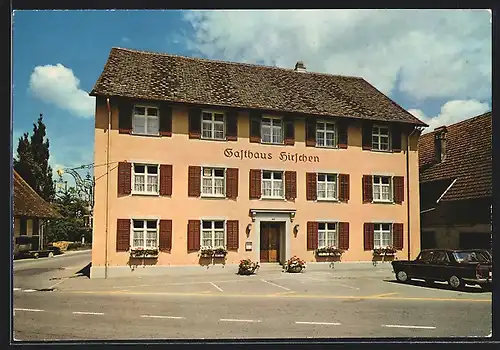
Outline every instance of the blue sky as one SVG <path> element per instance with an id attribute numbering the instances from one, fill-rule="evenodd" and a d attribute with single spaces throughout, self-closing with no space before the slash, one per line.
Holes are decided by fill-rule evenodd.
<path id="1" fill-rule="evenodd" d="M 491 110 L 491 15 L 486 10 L 464 11 L 419 11 L 323 10 L 314 11 L 15 11 L 13 18 L 13 145 L 14 156 L 18 137 L 24 132 L 31 132 L 33 122 L 43 113 L 50 141 L 51 164 L 54 168 L 79 166 L 93 162 L 93 99 L 86 95 L 92 88 L 103 68 L 110 50 L 114 46 L 184 55 L 279 66 L 292 69 L 296 61 L 303 60 L 308 70 L 327 73 L 362 76 L 409 111 L 434 127 L 459 121 Z"/>

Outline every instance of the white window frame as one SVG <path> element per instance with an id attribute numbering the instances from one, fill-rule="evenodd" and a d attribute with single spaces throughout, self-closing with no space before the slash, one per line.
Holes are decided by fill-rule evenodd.
<path id="1" fill-rule="evenodd" d="M 261 143 L 268 144 L 284 144 L 284 121 L 282 117 L 278 116 L 274 116 L 264 115 L 261 119 Z M 269 119 L 270 121 L 270 140 L 268 141 L 264 140 L 264 119 Z M 277 131 L 275 131 L 278 127 L 274 125 L 274 120 L 279 120 L 280 122 L 279 138 L 279 142 L 275 142 L 273 141 L 273 137 Z"/>
<path id="2" fill-rule="evenodd" d="M 321 172 L 316 174 L 316 197 L 318 201 L 338 201 L 339 193 L 339 177 L 337 173 L 331 173 Z M 333 197 L 328 197 L 328 190 L 327 192 L 328 183 L 332 183 L 329 181 L 327 181 L 327 176 L 328 176 L 332 174 L 335 178 L 334 182 L 335 184 L 335 196 Z M 320 194 L 319 186 L 320 182 L 325 184 L 325 197 L 320 197 L 319 192 Z M 320 181 L 319 179 L 320 175 L 324 175 L 325 177 L 325 181 Z"/>
<path id="3" fill-rule="evenodd" d="M 372 178 L 372 198 L 373 202 L 389 203 L 393 203 L 394 201 L 394 195 L 393 176 L 383 175 L 373 175 Z M 382 188 L 384 187 L 389 187 L 389 198 L 387 199 L 382 199 Z M 376 199 L 375 196 L 375 188 L 379 186 L 380 192 L 380 199 Z M 389 179 L 389 183 L 388 185 L 384 184 L 382 184 L 382 178 L 387 178 Z M 375 183 L 375 178 L 380 178 L 380 183 Z"/>
<path id="4" fill-rule="evenodd" d="M 371 138 L 372 150 L 375 151 L 386 152 L 390 152 L 392 148 L 391 139 L 391 131 L 389 126 L 383 125 L 376 125 L 376 124 L 372 126 Z M 381 143 L 382 137 L 385 137 L 386 135 L 388 140 L 387 142 L 388 148 L 386 149 L 382 149 L 381 147 Z M 388 131 L 387 135 L 382 134 L 379 129 L 387 129 Z M 373 138 L 376 137 L 378 146 L 374 148 L 374 145 Z M 376 131 L 373 129 L 377 129 L 378 132 L 374 132 Z"/>
<path id="5" fill-rule="evenodd" d="M 280 170 L 262 170 L 261 173 L 261 197 L 265 199 L 284 199 L 285 197 L 285 182 L 284 175 L 285 177 L 285 172 Z M 264 182 L 270 182 L 271 184 L 271 195 L 265 195 L 264 192 L 264 185 L 263 187 Z M 280 188 L 275 184 L 279 181 L 281 181 L 281 196 L 274 196 L 273 194 L 275 189 Z M 265 172 L 270 172 L 271 174 L 271 179 L 264 179 L 264 176 L 263 176 Z M 277 173 L 281 173 L 281 179 L 274 179 L 274 174 Z"/>
<path id="6" fill-rule="evenodd" d="M 158 106 L 154 105 L 134 104 L 132 111 L 132 133 L 137 135 L 141 135 L 158 136 L 160 127 L 160 110 Z M 156 133 L 148 133 L 148 120 L 153 120 L 153 119 L 157 121 L 158 128 Z M 137 118 L 144 118 L 144 132 L 136 132 L 136 122 Z M 145 108 L 145 115 L 136 114 L 135 107 Z M 158 112 L 156 116 L 148 116 L 148 109 L 154 109 Z"/>
<path id="7" fill-rule="evenodd" d="M 201 196 L 204 197 L 220 197 L 222 198 L 226 196 L 226 182 L 227 170 L 226 168 L 218 167 L 213 167 L 207 166 L 201 168 Z M 215 179 L 220 179 L 220 177 L 216 177 L 215 174 L 215 170 L 222 170 L 223 172 L 223 178 L 222 176 L 223 184 L 223 189 L 222 194 L 216 194 L 215 191 Z M 211 184 L 211 193 L 205 193 L 204 190 L 204 179 L 211 179 L 212 183 Z M 204 170 L 208 169 L 212 170 L 211 171 L 211 176 L 205 176 L 205 174 Z"/>
<path id="8" fill-rule="evenodd" d="M 323 248 L 331 246 L 337 248 L 339 243 L 339 224 L 338 222 L 330 221 L 320 221 L 322 222 L 318 222 L 318 248 Z M 324 234 L 324 239 L 323 239 L 325 244 L 323 245 L 320 244 L 320 234 Z M 329 224 L 333 224 L 335 225 L 335 229 L 333 230 L 329 229 L 328 226 Z M 325 224 L 325 229 L 323 230 L 319 228 L 320 223 L 321 224 Z M 329 241 L 333 241 L 337 244 L 328 244 Z M 328 240 L 329 236 L 334 236 L 334 239 L 329 239 Z"/>
<path id="9" fill-rule="evenodd" d="M 201 118 L 201 138 L 209 140 L 226 140 L 226 116 L 223 111 L 213 110 L 202 110 L 200 118 Z M 222 133 L 223 133 L 222 137 L 215 137 L 215 124 L 222 125 Z M 210 125 L 210 130 L 211 136 L 204 136 L 204 124 Z M 204 113 L 208 113 L 211 114 L 211 121 L 205 121 L 203 118 Z M 215 114 L 221 114 L 223 117 L 223 122 L 215 121 Z"/>
<path id="10" fill-rule="evenodd" d="M 201 233 L 200 242 L 200 248 L 202 249 L 206 248 L 210 248 L 214 249 L 220 247 L 226 248 L 227 244 L 227 229 L 226 220 L 222 219 L 202 218 L 200 221 L 200 235 Z M 215 222 L 223 222 L 223 246 L 215 245 L 215 232 L 222 229 L 215 229 Z M 204 232 L 209 231 L 211 232 L 211 245 L 204 245 Z M 203 229 L 203 222 L 211 222 L 211 229 Z"/>
<path id="11" fill-rule="evenodd" d="M 394 240 L 393 231 L 393 224 L 391 223 L 374 223 L 374 247 L 375 249 L 380 248 L 386 248 L 389 246 L 393 246 L 393 238 Z M 389 244 L 385 245 L 383 243 L 383 233 L 389 233 Z M 383 225 L 389 225 L 389 230 L 383 230 Z"/>
<path id="12" fill-rule="evenodd" d="M 131 174 L 132 178 L 131 180 L 132 186 L 132 194 L 137 195 L 159 195 L 159 191 L 160 183 L 159 185 L 160 172 L 160 168 L 158 164 L 138 163 L 133 163 L 132 166 L 132 170 Z M 135 184 L 136 178 L 135 167 L 136 165 L 145 167 L 144 178 L 144 191 L 139 191 L 135 189 Z M 157 191 L 147 191 L 148 179 L 148 175 L 151 176 L 156 175 L 157 180 L 157 184 L 156 185 Z M 157 167 L 157 172 L 158 173 L 149 175 L 147 172 L 147 168 L 150 166 L 153 167 Z M 138 173 L 141 174 L 143 173 Z"/>
<path id="13" fill-rule="evenodd" d="M 146 249 L 159 249 L 159 219 L 155 218 L 132 218 L 130 221 L 130 245 L 131 249 L 141 248 Z M 142 230 L 143 234 L 143 241 L 142 245 L 134 245 L 134 231 L 139 229 L 134 229 L 134 221 L 143 221 L 143 226 Z M 147 232 L 156 232 L 156 246 L 147 247 L 146 243 L 147 237 Z M 156 221 L 156 226 L 155 230 L 147 228 L 147 221 Z"/>
<path id="14" fill-rule="evenodd" d="M 316 123 L 316 147 L 327 148 L 337 148 L 338 146 L 338 135 L 337 126 L 335 122 L 323 120 L 318 120 Z M 327 145 L 326 141 L 327 139 L 327 135 L 333 135 L 332 140 L 332 144 L 331 146 Z M 324 145 L 319 143 L 318 133 L 323 134 Z M 327 130 L 327 124 L 333 125 L 333 131 L 331 130 Z M 322 125 L 322 129 L 319 128 L 320 124 Z"/>

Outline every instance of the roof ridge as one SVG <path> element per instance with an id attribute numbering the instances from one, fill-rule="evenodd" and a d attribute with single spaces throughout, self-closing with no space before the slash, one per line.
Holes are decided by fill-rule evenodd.
<path id="1" fill-rule="evenodd" d="M 163 52 L 159 52 L 118 47 L 114 46 L 111 50 L 117 50 L 150 55 L 163 56 L 177 57 L 197 61 L 201 61 L 219 63 L 230 65 L 246 66 L 287 71 L 294 71 L 294 69 L 281 67 L 239 62 L 213 59 L 197 57 L 186 56 L 174 54 Z M 322 75 L 338 77 L 351 79 L 364 80 L 364 78 L 360 76 L 355 76 L 335 74 L 329 73 L 309 71 L 301 71 L 300 74 Z"/>
<path id="2" fill-rule="evenodd" d="M 25 185 L 37 196 L 42 200 L 48 204 L 51 204 L 48 202 L 39 195 L 24 179 L 17 171 L 13 169 L 14 175 L 18 177 L 24 185 Z"/>
<path id="3" fill-rule="evenodd" d="M 489 117 L 493 116 L 492 115 L 492 111 L 491 110 L 482 114 L 471 117 L 468 118 L 448 125 L 444 124 L 437 127 L 432 130 L 432 132 L 430 132 L 427 134 L 434 133 L 436 128 L 439 128 L 445 126 L 447 129 L 451 127 L 456 127 L 466 123 L 475 121 L 478 119 Z M 490 116 L 487 115 L 489 114 Z"/>

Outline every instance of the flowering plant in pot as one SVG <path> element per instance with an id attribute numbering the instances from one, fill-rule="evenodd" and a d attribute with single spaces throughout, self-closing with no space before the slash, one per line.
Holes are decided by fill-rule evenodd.
<path id="1" fill-rule="evenodd" d="M 210 247 L 200 247 L 199 255 L 202 257 L 212 257 L 214 253 L 214 250 Z"/>
<path id="2" fill-rule="evenodd" d="M 213 250 L 213 256 L 217 258 L 221 258 L 226 256 L 228 252 L 225 247 L 221 246 L 218 247 L 214 249 Z"/>
<path id="3" fill-rule="evenodd" d="M 157 248 L 149 248 L 137 247 L 135 248 L 131 248 L 130 251 L 130 256 L 133 258 L 142 258 L 153 257 L 157 257 L 159 252 Z"/>
<path id="4" fill-rule="evenodd" d="M 256 273 L 254 272 L 260 268 L 259 263 L 255 262 L 252 262 L 251 259 L 243 259 L 242 261 L 241 259 L 238 268 L 238 274 L 243 275 L 250 275 L 254 273 Z"/>
<path id="5" fill-rule="evenodd" d="M 288 260 L 283 267 L 284 271 L 293 273 L 297 273 L 302 271 L 306 266 L 304 260 L 302 260 L 296 256 L 294 256 Z"/>
<path id="6" fill-rule="evenodd" d="M 392 255 L 396 253 L 396 249 L 391 246 L 386 246 L 388 247 L 378 248 L 374 248 L 373 250 L 373 254 L 376 255 Z"/>
<path id="7" fill-rule="evenodd" d="M 321 256 L 341 256 L 344 252 L 345 251 L 341 249 L 334 246 L 327 246 L 323 247 L 320 247 L 316 249 L 316 255 Z"/>

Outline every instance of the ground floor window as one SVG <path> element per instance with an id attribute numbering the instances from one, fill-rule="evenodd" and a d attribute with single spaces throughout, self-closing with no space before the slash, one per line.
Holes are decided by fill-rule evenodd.
<path id="1" fill-rule="evenodd" d="M 133 219 L 133 231 L 132 248 L 158 248 L 158 237 L 157 220 L 141 220 Z"/>
<path id="2" fill-rule="evenodd" d="M 202 239 L 201 245 L 204 247 L 225 247 L 225 241 L 224 236 L 225 238 L 224 220 L 202 220 Z"/>
<path id="3" fill-rule="evenodd" d="M 333 222 L 323 223 L 319 222 L 318 225 L 318 247 L 320 248 L 330 246 L 338 247 L 338 243 L 337 224 Z"/>
<path id="4" fill-rule="evenodd" d="M 374 248 L 384 248 L 390 246 L 392 246 L 393 242 L 392 231 L 392 224 L 388 223 L 375 223 L 374 226 Z"/>

